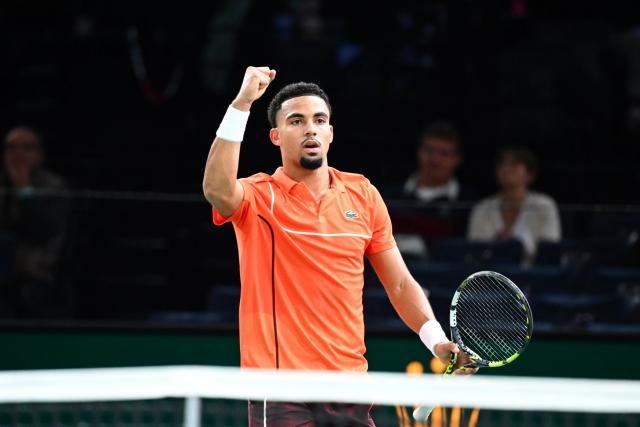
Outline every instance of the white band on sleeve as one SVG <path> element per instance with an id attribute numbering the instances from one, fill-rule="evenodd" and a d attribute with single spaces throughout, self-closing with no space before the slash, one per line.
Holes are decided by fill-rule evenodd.
<path id="1" fill-rule="evenodd" d="M 434 348 L 436 344 L 444 342 L 449 342 L 449 339 L 442 328 L 438 321 L 433 319 L 424 323 L 420 329 L 419 334 L 422 341 L 431 352 L 437 357 Z"/>
<path id="2" fill-rule="evenodd" d="M 250 112 L 248 111 L 241 111 L 230 105 L 227 110 L 225 115 L 216 133 L 216 136 L 227 141 L 237 142 L 241 142 L 243 139 L 246 126 Z"/>

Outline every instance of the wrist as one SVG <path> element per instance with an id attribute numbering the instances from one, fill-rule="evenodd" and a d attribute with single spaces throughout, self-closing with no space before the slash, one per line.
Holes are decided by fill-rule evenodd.
<path id="1" fill-rule="evenodd" d="M 420 338 L 425 345 L 431 352 L 434 356 L 438 357 L 435 351 L 435 346 L 440 343 L 449 342 L 449 339 L 446 334 L 437 320 L 431 319 L 424 323 L 420 329 L 419 334 Z"/>
<path id="2" fill-rule="evenodd" d="M 248 112 L 250 109 L 252 104 L 251 102 L 236 98 L 232 101 L 231 106 L 232 106 L 236 109 L 244 112 Z"/>
<path id="3" fill-rule="evenodd" d="M 243 139 L 246 126 L 250 112 L 241 110 L 233 106 L 233 104 L 228 107 L 228 108 L 223 119 L 220 124 L 216 134 L 217 137 L 232 142 L 241 142 Z"/>

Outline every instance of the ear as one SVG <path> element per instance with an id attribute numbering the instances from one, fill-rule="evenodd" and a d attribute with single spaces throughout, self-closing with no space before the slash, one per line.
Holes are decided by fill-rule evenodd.
<path id="1" fill-rule="evenodd" d="M 281 145 L 281 142 L 279 132 L 277 128 L 272 128 L 271 130 L 270 128 L 269 136 L 271 141 L 274 145 L 279 146 Z"/>
<path id="2" fill-rule="evenodd" d="M 329 138 L 329 143 L 332 143 L 334 134 L 334 131 L 333 126 L 330 126 L 330 130 L 331 134 Z"/>

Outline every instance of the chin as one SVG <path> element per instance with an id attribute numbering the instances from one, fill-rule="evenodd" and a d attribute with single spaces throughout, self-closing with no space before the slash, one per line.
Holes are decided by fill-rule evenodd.
<path id="1" fill-rule="evenodd" d="M 323 165 L 324 159 L 323 157 L 301 157 L 300 160 L 300 165 L 304 168 L 310 170 L 314 170 L 319 168 Z"/>

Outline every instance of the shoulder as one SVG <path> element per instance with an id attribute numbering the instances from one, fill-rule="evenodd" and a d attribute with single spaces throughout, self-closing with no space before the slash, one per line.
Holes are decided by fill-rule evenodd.
<path id="1" fill-rule="evenodd" d="M 357 184 L 367 182 L 368 184 L 369 180 L 365 176 L 361 174 L 341 171 L 334 168 L 332 168 L 332 172 L 346 185 L 351 184 Z"/>
<path id="2" fill-rule="evenodd" d="M 37 187 L 52 188 L 65 188 L 66 184 L 65 180 L 59 175 L 55 173 L 48 170 L 43 169 L 36 174 L 34 178 L 34 183 Z"/>
<path id="3" fill-rule="evenodd" d="M 541 207 L 556 208 L 556 203 L 554 199 L 550 196 L 546 194 L 537 192 L 530 192 L 528 196 L 529 202 L 535 205 Z"/>
<path id="4" fill-rule="evenodd" d="M 475 204 L 473 206 L 473 210 L 477 210 L 480 211 L 484 210 L 493 209 L 499 204 L 499 197 L 496 195 L 492 196 L 490 196 L 482 199 Z"/>
<path id="5" fill-rule="evenodd" d="M 241 184 L 244 190 L 246 199 L 254 198 L 257 194 L 261 197 L 270 197 L 273 190 L 273 187 L 269 184 L 274 181 L 273 177 L 265 173 L 257 173 L 247 177 L 239 178 L 238 180 Z"/>
<path id="6" fill-rule="evenodd" d="M 333 173 L 338 177 L 347 190 L 351 191 L 362 192 L 369 192 L 374 190 L 377 191 L 376 187 L 372 184 L 368 178 L 361 174 L 340 171 L 332 168 Z"/>
<path id="7" fill-rule="evenodd" d="M 273 181 L 273 177 L 272 176 L 265 173 L 260 172 L 255 174 L 248 177 L 240 178 L 239 180 L 241 183 L 249 185 L 254 186 L 261 183 L 271 182 Z"/>

